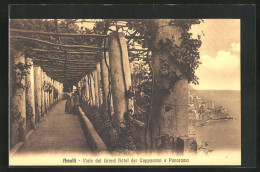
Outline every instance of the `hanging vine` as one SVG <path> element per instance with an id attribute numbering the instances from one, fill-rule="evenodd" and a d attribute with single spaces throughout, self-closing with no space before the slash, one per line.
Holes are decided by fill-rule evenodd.
<path id="1" fill-rule="evenodd" d="M 34 116 L 33 111 L 33 109 L 30 103 L 28 102 L 26 102 L 26 119 L 29 120 Z"/>
<path id="2" fill-rule="evenodd" d="M 196 85 L 199 83 L 198 78 L 195 74 L 195 70 L 198 68 L 201 63 L 199 60 L 200 56 L 199 49 L 202 43 L 200 39 L 202 37 L 198 34 L 197 39 L 192 38 L 192 33 L 188 33 L 190 29 L 193 24 L 199 24 L 201 20 L 197 20 L 193 19 L 191 20 L 183 19 L 178 20 L 171 20 L 169 23 L 170 26 L 176 26 L 182 29 L 181 37 L 179 38 L 181 41 L 180 47 L 175 44 L 175 37 L 168 38 L 164 41 L 160 40 L 157 46 L 157 50 L 161 52 L 168 53 L 169 60 L 178 67 L 178 70 L 170 68 L 168 61 L 164 59 L 160 59 L 160 73 L 167 76 L 170 81 L 170 88 L 172 88 L 177 81 L 186 78 L 188 81 L 188 83 L 192 83 Z"/>
<path id="3" fill-rule="evenodd" d="M 26 77 L 29 73 L 30 75 L 29 69 L 31 68 L 31 64 L 24 64 L 20 62 L 18 63 L 13 65 L 14 78 L 16 82 L 15 81 L 14 90 L 15 91 L 19 88 L 26 89 L 26 87 L 23 83 L 22 85 L 22 80 L 25 79 L 25 75 Z"/>
<path id="4" fill-rule="evenodd" d="M 15 81 L 13 85 L 13 89 L 12 91 L 13 95 L 18 91 L 16 90 L 22 89 L 23 91 L 27 89 L 27 86 L 24 84 L 22 82 L 29 73 L 30 75 L 29 69 L 31 68 L 31 64 L 25 64 L 20 62 L 16 64 L 13 64 L 12 68 L 13 72 L 13 77 L 14 81 Z M 21 116 L 21 112 L 20 112 L 18 107 L 11 107 L 10 110 L 10 116 L 11 122 L 14 122 L 14 120 L 19 121 L 20 121 L 22 117 Z M 31 115 L 30 113 L 29 116 Z M 19 95 L 18 93 L 17 95 Z M 26 109 L 27 111 L 27 108 Z"/>

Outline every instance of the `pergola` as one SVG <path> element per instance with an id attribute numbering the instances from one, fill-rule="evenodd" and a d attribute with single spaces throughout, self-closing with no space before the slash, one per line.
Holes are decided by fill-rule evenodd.
<path id="1" fill-rule="evenodd" d="M 35 42 L 53 47 L 53 49 L 28 49 L 26 53 L 27 57 L 32 58 L 35 64 L 39 65 L 46 74 L 52 78 L 60 82 L 76 83 L 85 75 L 89 72 L 93 71 L 96 67 L 96 63 L 100 61 L 100 57 L 106 49 L 102 46 L 98 47 L 89 46 L 85 45 L 70 45 L 62 44 L 61 39 L 63 37 L 80 37 L 84 38 L 89 37 L 93 37 L 100 38 L 101 46 L 104 38 L 107 38 L 107 35 L 90 34 L 84 34 L 62 33 L 56 33 L 36 31 L 32 31 L 15 29 L 10 29 L 10 32 L 23 35 L 25 34 L 29 36 L 10 36 L 10 38 L 18 40 Z M 59 40 L 59 44 L 38 39 L 33 38 L 29 35 L 43 35 L 47 37 L 57 37 Z"/>
<path id="2" fill-rule="evenodd" d="M 56 33 L 31 30 L 10 29 L 10 40 L 16 42 L 20 42 L 24 44 L 25 48 L 19 58 L 15 58 L 13 62 L 15 64 L 21 63 L 26 64 L 30 64 L 33 66 L 22 82 L 25 86 L 32 85 L 26 90 L 21 90 L 24 94 L 24 98 L 18 97 L 17 91 L 12 99 L 14 100 L 11 106 L 20 109 L 22 117 L 26 117 L 26 107 L 29 103 L 30 107 L 35 107 L 33 114 L 34 114 L 32 121 L 33 125 L 41 120 L 42 117 L 52 105 L 62 97 L 64 84 L 77 86 L 78 90 L 81 90 L 80 96 L 92 106 L 99 106 L 103 105 L 107 107 L 113 104 L 115 113 L 120 122 L 124 120 L 124 113 L 134 108 L 133 101 L 126 96 L 126 92 L 131 88 L 131 75 L 128 52 L 131 51 L 148 51 L 145 49 L 129 49 L 127 46 L 127 39 L 135 39 L 135 37 L 129 36 L 127 37 L 122 33 L 115 31 L 107 35 L 107 27 L 102 34 L 87 34 L 65 33 L 60 33 L 58 27 L 58 23 L 55 19 L 56 27 Z M 96 41 L 95 46 L 84 40 L 84 44 L 77 42 L 73 44 L 69 44 L 63 41 L 70 38 L 78 38 L 86 40 L 93 37 Z M 56 89 L 59 95 L 58 100 L 54 100 L 54 90 Z M 31 43 L 37 46 L 26 46 Z M 50 88 L 49 91 L 46 91 L 46 87 Z M 82 93 L 83 84 L 85 87 Z M 113 93 L 114 99 L 112 100 L 112 95 Z M 138 39 L 142 39 L 139 35 Z M 23 125 L 26 128 L 25 122 Z"/>
<path id="3" fill-rule="evenodd" d="M 111 31 L 108 35 L 108 26 L 106 25 L 102 34 L 90 34 L 60 33 L 58 27 L 58 23 L 55 19 L 56 28 L 56 32 L 47 32 L 31 30 L 10 29 L 10 40 L 16 42 L 20 41 L 25 44 L 34 44 L 37 46 L 26 46 L 21 51 L 17 58 L 12 59 L 14 64 L 31 64 L 30 73 L 23 78 L 16 77 L 13 83 L 17 83 L 18 79 L 21 85 L 25 85 L 26 89 L 20 87 L 13 91 L 11 106 L 11 111 L 16 110 L 20 113 L 21 119 L 19 131 L 20 135 L 18 140 L 24 140 L 26 127 L 26 117 L 27 106 L 31 106 L 33 111 L 31 120 L 32 126 L 39 122 L 53 104 L 62 98 L 64 84 L 75 85 L 80 90 L 80 95 L 89 105 L 99 107 L 102 105 L 107 109 L 112 106 L 114 113 L 114 117 L 119 125 L 124 128 L 126 121 L 125 114 L 131 117 L 134 112 L 134 100 L 131 96 L 132 86 L 130 65 L 129 58 L 130 51 L 141 52 L 147 53 L 152 50 L 152 61 L 153 79 L 152 98 L 151 113 L 156 114 L 150 117 L 152 123 L 157 124 L 155 115 L 162 114 L 160 121 L 162 125 L 164 133 L 179 136 L 185 136 L 188 130 L 187 101 L 186 95 L 187 95 L 188 82 L 187 78 L 182 78 L 176 82 L 170 94 L 163 94 L 161 90 L 165 90 L 170 85 L 169 80 L 161 71 L 161 60 L 168 64 L 168 66 L 176 71 L 180 70 L 178 65 L 174 64 L 171 60 L 167 52 L 158 50 L 155 47 L 153 50 L 132 48 L 134 49 L 129 49 L 127 43 L 131 39 L 146 39 L 140 36 L 126 36 L 123 32 Z M 168 38 L 179 37 L 175 41 L 176 46 L 180 46 L 182 32 L 179 27 L 170 25 L 170 19 L 156 19 L 154 24 L 158 25 L 154 42 L 157 46 L 161 40 L 167 40 Z M 77 42 L 64 42 L 64 40 L 70 38 L 79 38 L 84 40 Z M 84 41 L 86 38 L 95 38 L 96 42 L 92 45 L 90 41 Z M 54 90 L 58 92 L 58 98 L 54 100 Z M 161 113 L 160 109 L 166 109 Z M 156 135 L 157 130 L 152 133 Z M 47 85 L 50 89 L 46 90 Z"/>

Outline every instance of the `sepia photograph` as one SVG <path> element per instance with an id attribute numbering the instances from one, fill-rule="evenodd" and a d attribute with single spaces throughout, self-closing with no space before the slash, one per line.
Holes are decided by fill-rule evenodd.
<path id="1" fill-rule="evenodd" d="M 241 23 L 240 19 L 181 19 L 177 18 L 145 19 L 86 19 L 82 18 L 68 19 L 47 19 L 9 19 L 9 166 L 174 166 L 207 165 L 241 165 L 241 54 L 240 47 Z"/>

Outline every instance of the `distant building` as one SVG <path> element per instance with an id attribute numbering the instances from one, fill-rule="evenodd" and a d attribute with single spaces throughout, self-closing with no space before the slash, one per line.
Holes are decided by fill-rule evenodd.
<path id="1" fill-rule="evenodd" d="M 194 121 L 195 120 L 199 120 L 200 119 L 199 112 L 198 114 L 196 110 L 190 110 L 189 113 L 189 118 L 188 116 L 189 120 Z"/>
<path id="2" fill-rule="evenodd" d="M 213 110 L 215 107 L 213 102 L 209 102 L 209 108 Z"/>
<path id="3" fill-rule="evenodd" d="M 220 113 L 225 113 L 223 114 L 227 113 L 227 111 L 223 106 L 219 106 L 218 110 L 219 110 Z"/>

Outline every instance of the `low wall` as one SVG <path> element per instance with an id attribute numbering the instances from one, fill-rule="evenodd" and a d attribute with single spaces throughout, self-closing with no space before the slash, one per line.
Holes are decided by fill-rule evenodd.
<path id="1" fill-rule="evenodd" d="M 79 105 L 79 114 L 81 121 L 82 119 L 84 130 L 84 134 L 85 132 L 87 142 L 89 146 L 93 151 L 100 152 L 107 152 L 107 147 L 103 141 L 97 133 L 89 119 L 88 119 L 83 111 Z"/>

